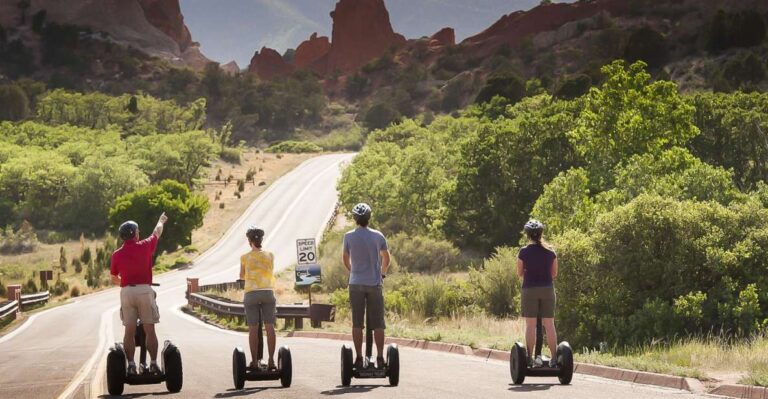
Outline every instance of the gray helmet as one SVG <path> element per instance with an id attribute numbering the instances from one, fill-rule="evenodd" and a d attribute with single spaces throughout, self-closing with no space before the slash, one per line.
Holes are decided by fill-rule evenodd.
<path id="1" fill-rule="evenodd" d="M 353 207 L 352 212 L 353 217 L 355 221 L 366 221 L 370 219 L 372 213 L 372 209 L 368 204 L 364 203 L 359 203 Z"/>
<path id="2" fill-rule="evenodd" d="M 246 235 L 250 242 L 256 242 L 257 240 L 258 239 L 263 238 L 265 234 L 264 230 L 254 225 L 250 225 L 247 230 Z"/>
<path id="3" fill-rule="evenodd" d="M 542 232 L 543 231 L 545 227 L 543 223 L 535 219 L 531 219 L 526 223 L 524 227 L 524 231 L 529 234 L 532 233 L 538 232 Z"/>
<path id="4" fill-rule="evenodd" d="M 135 221 L 127 221 L 120 225 L 119 230 L 119 236 L 122 240 L 126 240 L 134 238 L 139 227 Z"/>

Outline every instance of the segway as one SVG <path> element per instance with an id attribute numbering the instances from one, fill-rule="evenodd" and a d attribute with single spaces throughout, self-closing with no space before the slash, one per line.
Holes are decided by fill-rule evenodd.
<path id="1" fill-rule="evenodd" d="M 177 393 L 181 391 L 183 382 L 183 375 L 181 354 L 176 346 L 166 339 L 161 354 L 162 362 L 161 373 L 157 374 L 150 373 L 147 363 L 146 335 L 139 319 L 135 335 L 135 343 L 140 355 L 140 374 L 132 375 L 127 375 L 127 361 L 123 343 L 117 343 L 109 349 L 107 360 L 107 382 L 109 394 L 115 396 L 122 395 L 124 388 L 124 384 L 133 385 L 145 385 L 158 384 L 164 382 L 168 391 L 172 393 Z M 151 284 L 156 287 L 160 284 Z"/>
<path id="2" fill-rule="evenodd" d="M 233 353 L 233 378 L 235 389 L 243 389 L 246 380 L 251 381 L 263 381 L 280 380 L 282 387 L 286 388 L 290 387 L 292 380 L 292 361 L 290 349 L 286 346 L 281 346 L 278 350 L 277 369 L 270 369 L 267 367 L 262 367 L 260 362 L 263 358 L 264 346 L 262 318 L 260 318 L 258 329 L 258 348 L 257 355 L 258 359 L 255 359 L 256 367 L 247 367 L 245 351 L 242 347 L 236 347 Z"/>
<path id="3" fill-rule="evenodd" d="M 550 358 L 541 355 L 541 351 L 543 343 L 543 332 L 541 315 L 537 315 L 535 354 L 534 359 L 540 356 L 543 361 L 543 365 L 539 367 L 535 366 L 528 367 L 528 356 L 526 346 L 519 342 L 515 343 L 510 354 L 510 371 L 513 382 L 517 385 L 522 384 L 527 376 L 536 377 L 558 377 L 561 384 L 566 385 L 570 384 L 573 376 L 574 367 L 573 354 L 570 344 L 566 341 L 561 342 L 556 349 L 556 368 L 549 367 L 549 362 Z"/>
<path id="4" fill-rule="evenodd" d="M 383 368 L 376 368 L 372 355 L 373 341 L 373 331 L 370 327 L 370 320 L 366 319 L 366 341 L 365 356 L 363 360 L 363 367 L 358 369 L 354 365 L 353 352 L 353 348 L 345 344 L 342 348 L 341 353 L 341 382 L 343 387 L 349 387 L 351 383 L 352 378 L 364 379 L 375 378 L 388 378 L 390 386 L 397 386 L 399 383 L 399 351 L 396 344 L 388 345 L 386 351 L 386 362 Z"/>

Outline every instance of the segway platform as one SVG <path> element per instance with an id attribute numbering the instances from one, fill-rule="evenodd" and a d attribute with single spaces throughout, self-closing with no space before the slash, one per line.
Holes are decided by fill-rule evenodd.
<path id="1" fill-rule="evenodd" d="M 396 344 L 388 345 L 386 351 L 386 362 L 383 368 L 375 367 L 372 357 L 373 335 L 373 331 L 366 328 L 366 355 L 364 358 L 364 366 L 361 368 L 354 367 L 353 350 L 349 345 L 343 345 L 341 352 L 341 385 L 347 387 L 351 385 L 352 378 L 364 379 L 383 378 L 388 378 L 390 385 L 396 387 L 399 383 L 399 350 Z"/>
<path id="2" fill-rule="evenodd" d="M 266 367 L 259 366 L 255 368 L 246 366 L 246 355 L 243 347 L 236 347 L 233 353 L 233 380 L 235 389 L 243 389 L 246 381 L 267 381 L 280 380 L 281 386 L 285 388 L 290 387 L 292 380 L 292 359 L 290 349 L 286 346 L 281 346 L 278 350 L 277 369 L 270 369 Z M 260 322 L 258 326 L 258 347 L 257 356 L 258 358 L 257 365 L 263 357 L 264 342 L 263 335 L 263 324 Z"/>
<path id="3" fill-rule="evenodd" d="M 528 366 L 528 354 L 525 345 L 519 342 L 515 343 L 510 353 L 510 374 L 513 380 L 514 384 L 522 384 L 527 376 L 536 377 L 558 377 L 561 384 L 566 385 L 570 384 L 573 376 L 574 368 L 573 353 L 570 344 L 566 341 L 561 342 L 556 349 L 556 367 L 549 367 L 550 358 L 541 355 L 541 350 L 543 343 L 543 332 L 541 318 L 537 317 L 537 330 L 535 350 L 535 357 L 541 357 L 543 363 L 542 366 Z"/>
<path id="4" fill-rule="evenodd" d="M 165 382 L 168 391 L 174 393 L 180 392 L 183 384 L 183 376 L 181 356 L 178 348 L 169 341 L 165 341 L 161 356 L 162 360 L 162 364 L 161 373 L 155 374 L 151 373 L 147 370 L 139 374 L 133 375 L 127 375 L 127 361 L 123 345 L 122 343 L 116 343 L 109 351 L 107 359 L 107 378 L 108 392 L 112 395 L 122 395 L 125 384 L 132 385 L 151 385 Z"/>

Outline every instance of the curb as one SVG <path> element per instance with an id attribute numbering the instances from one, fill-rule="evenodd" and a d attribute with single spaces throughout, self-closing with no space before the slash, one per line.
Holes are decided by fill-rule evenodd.
<path id="1" fill-rule="evenodd" d="M 731 384 L 719 386 L 709 392 L 711 394 L 735 398 L 754 399 L 764 399 L 768 398 L 768 388 L 762 387 Z"/>
<path id="2" fill-rule="evenodd" d="M 702 382 L 696 379 L 655 373 L 623 369 L 606 366 L 581 363 L 575 363 L 575 373 L 644 385 L 648 385 L 687 391 L 696 394 L 709 394 L 742 399 L 768 399 L 768 388 L 739 385 L 722 385 L 708 391 Z M 405 347 L 479 357 L 489 360 L 509 361 L 509 352 L 484 348 L 474 349 L 465 345 L 409 339 L 387 337 L 385 343 L 393 343 Z M 288 337 L 326 339 L 344 341 L 351 341 L 351 334 L 323 332 L 293 331 L 287 334 Z"/>

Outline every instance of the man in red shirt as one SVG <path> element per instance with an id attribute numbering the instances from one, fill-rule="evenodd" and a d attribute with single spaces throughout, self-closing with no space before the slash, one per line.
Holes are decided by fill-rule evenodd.
<path id="1" fill-rule="evenodd" d="M 139 240 L 139 227 L 136 222 L 128 221 L 122 224 L 119 229 L 119 234 L 124 244 L 111 255 L 111 276 L 113 284 L 121 286 L 121 318 L 125 327 L 125 332 L 123 344 L 128 361 L 128 374 L 137 374 L 136 366 L 134 361 L 135 345 L 135 332 L 138 320 L 140 320 L 146 334 L 146 343 L 151 359 L 149 369 L 151 373 L 160 373 L 160 369 L 157 363 L 158 341 L 155 330 L 154 325 L 159 322 L 159 311 L 155 300 L 156 294 L 151 287 L 152 277 L 153 257 L 166 220 L 167 216 L 163 212 L 151 236 L 143 240 Z"/>

